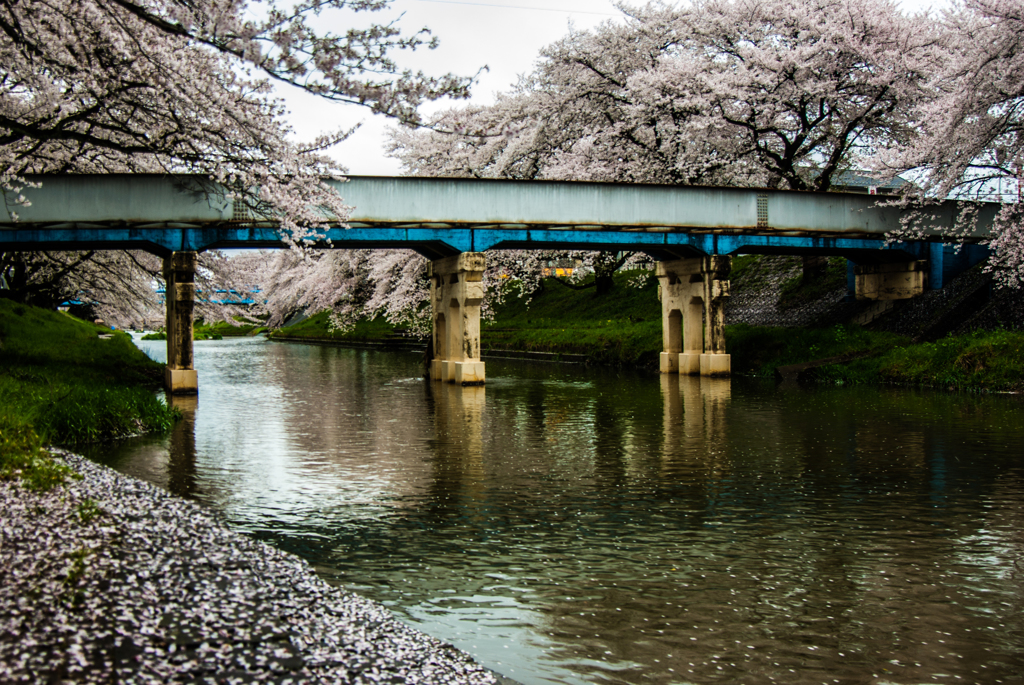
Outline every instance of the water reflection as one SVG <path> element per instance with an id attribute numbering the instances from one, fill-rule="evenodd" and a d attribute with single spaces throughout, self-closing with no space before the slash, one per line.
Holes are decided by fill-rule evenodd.
<path id="1" fill-rule="evenodd" d="M 709 454 L 708 446 L 714 447 L 709 453 L 720 453 L 725 442 L 726 410 L 731 400 L 732 380 L 727 378 L 703 378 L 696 376 L 683 376 L 663 374 L 660 378 L 664 408 L 663 417 L 664 448 L 663 455 L 667 458 L 674 458 L 686 454 L 693 456 Z"/>
<path id="2" fill-rule="evenodd" d="M 197 490 L 195 425 L 199 399 L 196 395 L 187 396 L 171 395 L 166 398 L 170 405 L 181 412 L 182 418 L 172 427 L 168 448 L 169 456 L 167 470 L 167 489 L 172 493 L 182 497 L 191 498 L 195 496 Z"/>
<path id="3" fill-rule="evenodd" d="M 1019 453 L 1024 413 L 1018 400 L 862 389 L 776 389 L 738 380 L 639 376 L 610 371 L 489 362 L 489 385 L 472 389 L 422 382 L 416 356 L 236 341 L 208 344 L 196 354 L 204 386 L 190 424 L 182 421 L 168 438 L 146 439 L 104 456 L 119 468 L 216 507 L 235 526 L 308 558 L 323 576 L 383 601 L 417 626 L 474 653 L 484 663 L 525 683 L 838 682 L 1009 682 L 1023 671 L 1024 478 Z"/>

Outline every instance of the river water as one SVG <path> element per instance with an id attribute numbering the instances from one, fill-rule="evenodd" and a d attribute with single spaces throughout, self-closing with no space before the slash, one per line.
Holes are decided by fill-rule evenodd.
<path id="1" fill-rule="evenodd" d="M 524 683 L 1024 683 L 1024 402 L 1012 396 L 973 396 L 869 388 L 779 388 L 745 379 L 717 380 L 652 376 L 566 365 L 487 361 L 488 386 L 463 389 L 422 380 L 420 355 L 283 344 L 248 338 L 195 343 L 201 395 L 180 402 L 187 416 L 169 436 L 142 438 L 94 451 L 94 458 L 213 507 L 233 527 L 306 558 L 325 579 L 381 601 L 409 623 L 471 653 L 484 665 Z M 140 343 L 157 359 L 165 354 L 161 343 Z"/>

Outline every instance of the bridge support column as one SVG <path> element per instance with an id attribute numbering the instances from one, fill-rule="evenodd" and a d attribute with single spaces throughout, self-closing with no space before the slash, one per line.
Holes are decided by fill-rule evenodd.
<path id="1" fill-rule="evenodd" d="M 725 335 L 725 318 L 724 309 L 726 301 L 730 294 L 729 276 L 731 269 L 732 258 L 728 256 L 713 255 L 704 258 L 702 268 L 704 292 L 703 302 L 704 306 L 704 352 L 700 357 L 700 375 L 705 376 L 727 376 L 731 374 L 731 356 L 726 354 Z"/>
<path id="2" fill-rule="evenodd" d="M 731 257 L 714 256 L 658 262 L 656 274 L 660 281 L 659 293 L 662 304 L 663 326 L 663 351 L 660 356 L 660 372 L 712 376 L 729 375 L 731 371 L 731 358 L 725 351 L 724 328 L 724 303 L 729 294 L 728 274 L 731 268 Z"/>
<path id="3" fill-rule="evenodd" d="M 927 260 L 902 262 L 858 265 L 854 267 L 855 290 L 856 300 L 892 300 L 909 299 L 922 294 L 926 286 L 929 267 Z"/>
<path id="4" fill-rule="evenodd" d="M 483 274 L 486 267 L 486 259 L 484 253 L 462 253 L 455 256 L 433 261 L 428 264 L 428 275 L 431 281 L 431 300 L 433 324 L 433 358 L 430 371 L 432 379 L 462 385 L 483 385 L 485 380 L 484 364 L 480 359 L 480 307 L 484 295 Z"/>
<path id="5" fill-rule="evenodd" d="M 700 373 L 699 359 L 703 351 L 703 305 L 703 277 L 701 272 L 702 258 L 694 258 L 656 263 L 656 274 L 659 280 L 659 294 L 662 306 L 663 326 L 663 351 L 660 356 L 660 368 L 662 373 L 678 373 L 691 376 Z"/>
<path id="6" fill-rule="evenodd" d="M 172 394 L 194 394 L 198 392 L 198 377 L 193 365 L 193 312 L 195 297 L 195 286 L 194 282 L 197 260 L 197 252 L 176 252 L 164 260 L 164 269 L 166 310 L 167 362 L 165 377 L 166 388 Z"/>

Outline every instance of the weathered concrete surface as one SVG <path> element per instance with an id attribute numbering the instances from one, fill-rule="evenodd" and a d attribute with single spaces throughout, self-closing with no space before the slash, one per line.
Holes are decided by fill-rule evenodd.
<path id="1" fill-rule="evenodd" d="M 731 357 L 726 353 L 724 329 L 725 321 L 724 308 L 729 295 L 729 274 L 731 267 L 731 257 L 721 256 L 704 257 L 658 262 L 656 274 L 659 280 L 659 295 L 662 304 L 663 350 L 660 356 L 660 369 L 662 373 L 677 373 L 685 375 L 724 376 L 731 374 Z"/>
<path id="2" fill-rule="evenodd" d="M 193 314 L 195 299 L 195 275 L 198 256 L 196 252 L 176 252 L 164 259 L 164 267 L 166 314 L 167 359 L 165 378 L 165 386 L 171 394 L 194 394 L 198 392 L 198 375 L 194 368 L 193 345 Z"/>
<path id="3" fill-rule="evenodd" d="M 83 477 L 45 494 L 27 492 L 11 479 L 0 483 L 0 683 L 414 683 L 484 685 L 501 681 L 465 654 L 400 622 L 377 603 L 325 583 L 301 559 L 228 530 L 199 505 L 173 497 L 156 487 L 63 452 L 60 457 Z"/>
<path id="4" fill-rule="evenodd" d="M 702 258 L 693 258 L 657 263 L 656 275 L 659 280 L 659 292 L 662 308 L 663 350 L 660 356 L 660 368 L 662 373 L 680 373 L 686 375 L 699 373 L 699 355 L 703 352 L 703 292 Z M 698 362 L 695 366 L 691 361 L 695 356 Z M 682 359 L 680 355 L 685 355 L 686 359 Z"/>
<path id="5" fill-rule="evenodd" d="M 428 263 L 428 275 L 430 279 L 433 328 L 432 332 L 434 357 L 431 362 L 431 379 L 465 385 L 478 385 L 485 383 L 485 367 L 480 358 L 480 307 L 484 296 L 483 273 L 486 268 L 486 258 L 483 253 L 467 252 Z"/>
<path id="6" fill-rule="evenodd" d="M 919 296 L 924 292 L 927 281 L 928 263 L 924 261 L 912 261 L 869 265 L 856 265 L 855 270 L 855 280 L 856 298 L 860 300 L 903 300 Z"/>

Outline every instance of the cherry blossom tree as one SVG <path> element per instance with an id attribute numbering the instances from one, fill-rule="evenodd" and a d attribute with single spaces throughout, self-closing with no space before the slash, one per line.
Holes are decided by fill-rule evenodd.
<path id="1" fill-rule="evenodd" d="M 910 172 L 917 182 L 907 188 L 906 201 L 921 204 L 952 197 L 967 200 L 991 200 L 1004 202 L 994 224 L 991 245 L 994 255 L 989 265 L 999 283 L 1017 288 L 1024 284 L 1024 206 L 1021 202 L 1021 179 L 1024 168 L 1024 4 L 1019 0 L 966 0 L 943 14 L 944 36 L 947 57 L 930 84 L 936 95 L 921 110 L 914 123 L 919 133 L 906 145 L 883 149 L 874 161 L 876 170 L 888 175 Z M 962 237 L 973 228 L 973 213 L 966 212 L 964 221 L 954 228 L 954 235 Z M 913 237 L 920 234 L 921 223 L 912 221 L 901 235 Z"/>
<path id="2" fill-rule="evenodd" d="M 431 323 L 426 275 L 426 260 L 414 252 L 403 250 L 337 250 L 316 251 L 286 250 L 235 257 L 231 261 L 244 263 L 264 294 L 262 305 L 268 317 L 267 324 L 272 327 L 280 326 L 296 313 L 330 311 L 332 315 L 332 325 L 341 329 L 348 329 L 360 318 L 382 316 L 392 323 L 406 327 L 422 338 L 429 334 Z"/>
<path id="3" fill-rule="evenodd" d="M 634 10 L 621 6 L 627 20 L 607 23 L 593 31 L 574 31 L 543 51 L 537 69 L 493 106 L 449 109 L 432 118 L 429 128 L 392 130 L 389 150 L 411 174 L 771 187 L 827 191 L 844 172 L 862 165 L 860 158 L 879 147 L 898 145 L 913 135 L 912 122 L 929 93 L 927 80 L 943 57 L 939 26 L 926 15 L 906 16 L 890 0 L 699 0 L 679 9 L 655 2 Z"/>
<path id="4" fill-rule="evenodd" d="M 134 251 L 83 251 L 79 252 L 0 252 L 0 276 L 4 286 L 0 294 L 25 303 L 52 309 L 66 302 L 81 302 L 94 315 L 122 328 L 131 321 L 144 319 L 151 310 L 158 310 L 156 293 L 153 286 L 160 262 L 151 255 Z"/>
<path id="5" fill-rule="evenodd" d="M 392 23 L 335 33 L 321 28 L 361 13 L 385 9 L 389 0 L 299 0 L 289 8 L 273 0 L 257 3 L 235 0 L 25 0 L 0 3 L 0 191 L 10 209 L 26 202 L 20 191 L 27 185 L 45 183 L 45 174 L 161 172 L 192 175 L 209 192 L 226 192 L 256 215 L 277 221 L 287 240 L 300 244 L 316 239 L 319 227 L 347 218 L 345 202 L 324 180 L 342 174 L 342 166 L 323 152 L 350 132 L 337 131 L 303 143 L 292 142 L 281 102 L 272 96 L 273 82 L 300 89 L 332 101 L 361 105 L 411 124 L 418 122 L 417 108 L 423 101 L 466 96 L 471 79 L 448 75 L 434 78 L 398 69 L 392 53 L 434 45 L 426 30 L 404 37 Z M 11 278 L 18 274 L 23 286 L 49 284 L 53 292 L 75 292 L 106 270 L 122 268 L 110 277 L 109 287 L 123 286 L 122 303 L 143 295 L 156 270 L 132 252 L 111 256 L 90 252 L 8 259 Z M 53 280 L 58 274 L 67 276 L 62 284 Z M 39 269 L 34 279 L 25 269 Z"/>
<path id="6" fill-rule="evenodd" d="M 164 317 L 164 305 L 157 289 L 163 285 L 162 260 L 147 252 L 116 250 L 78 251 L 0 252 L 0 296 L 52 310 L 63 303 L 75 303 L 72 308 L 121 328 L 137 327 Z M 219 251 L 201 253 L 196 278 L 198 296 L 195 305 L 196 315 L 210 321 L 225 320 L 248 313 L 247 307 L 226 304 L 216 295 L 227 291 L 250 292 L 253 282 L 251 275 L 239 269 Z"/>
<path id="7" fill-rule="evenodd" d="M 941 49 L 937 25 L 925 15 L 906 16 L 889 0 L 701 0 L 677 9 L 654 3 L 628 13 L 627 22 L 605 24 L 594 31 L 574 32 L 543 51 L 537 70 L 493 106 L 447 110 L 433 119 L 428 129 L 394 131 L 390 149 L 410 173 L 690 184 L 718 184 L 828 190 L 838 174 L 857 166 L 859 154 L 906 139 Z"/>

